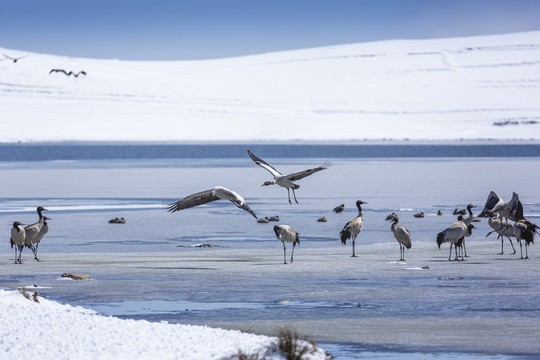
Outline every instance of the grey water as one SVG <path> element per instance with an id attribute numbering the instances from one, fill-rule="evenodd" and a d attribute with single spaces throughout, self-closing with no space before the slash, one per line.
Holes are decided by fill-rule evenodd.
<path id="1" fill-rule="evenodd" d="M 377 244 L 391 241 L 385 216 L 392 212 L 397 213 L 419 242 L 433 242 L 433 235 L 451 223 L 449 216 L 455 208 L 463 209 L 469 202 L 482 207 L 490 191 L 494 190 L 505 199 L 509 199 L 514 191 L 520 195 L 528 218 L 536 221 L 540 216 L 540 190 L 537 179 L 540 172 L 540 146 L 533 144 L 507 146 L 503 144 L 485 145 L 296 145 L 292 144 L 266 145 L 64 144 L 2 144 L 0 148 L 0 234 L 7 234 L 14 220 L 32 223 L 37 219 L 35 206 L 45 206 L 51 219 L 51 231 L 39 249 L 46 262 L 47 254 L 94 253 L 159 253 L 173 250 L 197 251 L 195 245 L 206 244 L 226 249 L 280 250 L 271 227 L 256 223 L 250 215 L 223 200 L 172 214 L 167 212 L 167 204 L 199 191 L 222 185 L 239 192 L 259 217 L 279 215 L 282 223 L 293 224 L 302 236 L 302 249 L 336 248 L 339 230 L 347 220 L 356 216 L 355 200 L 360 199 L 368 203 L 364 208 L 366 225 L 362 233 L 363 244 Z M 235 318 L 258 319 L 293 316 L 301 318 L 348 316 L 359 311 L 373 313 L 385 308 L 385 316 L 398 316 L 404 310 L 421 317 L 435 314 L 430 301 L 406 308 L 386 302 L 378 303 L 347 301 L 306 300 L 283 303 L 271 297 L 276 284 L 239 284 L 235 294 L 221 292 L 219 288 L 209 288 L 187 297 L 172 285 L 179 283 L 172 274 L 135 274 L 126 281 L 153 289 L 128 296 L 120 286 L 117 294 L 100 290 L 96 282 L 90 284 L 91 291 L 83 291 L 79 285 L 63 285 L 63 291 L 51 293 L 51 299 L 92 308 L 107 315 L 154 321 L 203 323 L 208 320 Z M 339 359 L 373 358 L 420 359 L 470 358 L 476 355 L 467 353 L 427 352 L 361 346 L 357 344 L 319 344 Z M 318 166 L 327 161 L 332 161 L 332 167 L 299 181 L 300 188 L 296 192 L 299 204 L 289 204 L 286 189 L 260 186 L 272 176 L 251 161 L 246 152 L 248 148 L 282 172 L 287 173 Z M 481 293 L 478 297 L 472 316 L 503 308 L 505 315 L 540 317 L 540 308 L 534 300 L 516 295 L 507 307 L 500 305 L 507 300 Z M 0 285 L 17 282 L 24 286 L 29 282 L 53 283 L 58 280 L 37 274 L 14 278 L 0 274 Z M 439 286 L 442 280 L 409 277 L 407 286 L 420 290 L 426 286 Z M 366 288 L 377 288 L 382 285 L 368 279 L 348 279 L 344 273 L 343 284 L 352 281 Z M 12 251 L 7 242 L 0 249 L 3 260 L 2 267 L 8 266 Z M 482 278 L 493 286 L 501 286 L 510 293 L 516 285 Z M 483 358 L 504 359 L 528 358 L 504 354 L 483 354 Z M 459 286 L 481 287 L 475 279 L 466 278 L 459 281 Z M 124 216 L 127 225 L 110 225 L 107 220 Z M 344 214 L 334 215 L 331 209 L 342 203 L 346 205 Z M 482 236 L 474 238 L 479 242 L 492 242 L 498 251 L 496 240 Z M 320 278 L 313 280 L 312 288 L 334 280 Z M 414 221 L 413 214 L 421 211 L 426 214 L 424 219 Z M 326 226 L 314 220 L 322 216 L 331 219 Z M 402 278 L 384 287 L 401 287 Z M 101 274 L 104 281 L 113 280 L 107 274 Z M 267 295 L 268 301 L 261 301 L 261 294 Z M 455 307 L 452 312 L 461 312 L 463 308 Z M 436 216 L 440 209 L 446 216 Z M 481 230 L 487 232 L 486 223 Z"/>

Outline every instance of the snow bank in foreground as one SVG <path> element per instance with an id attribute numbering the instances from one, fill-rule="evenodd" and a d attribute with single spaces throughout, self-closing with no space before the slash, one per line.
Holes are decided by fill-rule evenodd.
<path id="1" fill-rule="evenodd" d="M 275 338 L 233 331 L 196 326 L 161 323 L 153 323 L 142 320 L 127 320 L 102 316 L 92 310 L 64 305 L 39 297 L 39 303 L 27 299 L 17 291 L 0 290 L 0 312 L 2 319 L 2 325 L 0 329 L 0 353 L 9 360 L 24 359 L 193 359 L 232 359 L 240 350 L 245 354 L 261 354 L 266 359 L 284 359 L 275 348 Z M 325 359 L 323 350 L 319 351 L 308 359 Z"/>

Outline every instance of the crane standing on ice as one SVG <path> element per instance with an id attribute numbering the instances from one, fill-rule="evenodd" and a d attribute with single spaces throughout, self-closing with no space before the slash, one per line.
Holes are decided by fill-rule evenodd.
<path id="1" fill-rule="evenodd" d="M 343 244 L 346 244 L 347 239 L 352 239 L 352 257 L 356 257 L 355 252 L 355 242 L 356 238 L 363 229 L 363 224 L 364 218 L 363 211 L 361 205 L 367 203 L 360 200 L 359 199 L 356 203 L 359 212 L 357 217 L 347 222 L 344 227 L 340 233 L 340 237 Z"/>
<path id="2" fill-rule="evenodd" d="M 285 242 L 289 242 L 293 244 L 290 262 L 293 263 L 293 256 L 295 245 L 300 243 L 299 239 L 299 235 L 294 228 L 288 225 L 276 225 L 273 229 L 277 238 L 282 242 L 284 250 L 284 264 L 287 264 L 286 259 L 286 249 Z"/>
<path id="3" fill-rule="evenodd" d="M 391 230 L 394 236 L 398 242 L 400 246 L 400 261 L 405 261 L 404 256 L 405 248 L 410 249 L 411 247 L 411 235 L 408 229 L 401 225 L 398 225 L 399 219 L 397 214 L 393 213 L 387 216 L 386 221 L 393 221 L 391 226 Z"/>

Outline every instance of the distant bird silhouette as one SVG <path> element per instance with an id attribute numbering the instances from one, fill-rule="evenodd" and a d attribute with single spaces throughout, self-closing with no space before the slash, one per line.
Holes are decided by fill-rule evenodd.
<path id="1" fill-rule="evenodd" d="M 404 261 L 405 248 L 410 249 L 411 247 L 411 235 L 408 229 L 401 225 L 398 225 L 399 219 L 397 214 L 393 213 L 386 217 L 385 221 L 392 221 L 391 230 L 394 236 L 398 242 L 400 246 L 400 261 Z"/>
<path id="2" fill-rule="evenodd" d="M 344 209 L 344 204 L 342 204 L 338 206 L 333 209 L 333 211 L 337 214 L 342 213 Z"/>
<path id="3" fill-rule="evenodd" d="M 3 54 L 5 58 L 13 61 L 13 63 L 17 63 L 18 61 L 19 60 L 28 56 L 29 55 L 25 55 L 20 57 L 12 57 L 5 54 Z"/>
<path id="4" fill-rule="evenodd" d="M 259 223 L 267 223 L 269 222 L 269 218 L 267 217 L 263 218 L 261 218 L 256 221 Z"/>
<path id="5" fill-rule="evenodd" d="M 424 218 L 425 215 L 424 212 L 419 212 L 421 213 L 415 213 L 413 216 L 417 218 Z"/>
<path id="6" fill-rule="evenodd" d="M 453 215 L 465 215 L 467 211 L 465 210 L 467 209 L 460 209 L 459 211 L 457 207 L 456 207 L 453 212 Z"/>
<path id="7" fill-rule="evenodd" d="M 62 69 L 51 69 L 49 73 L 49 75 L 54 72 L 54 73 L 58 72 L 62 72 L 63 73 L 67 76 L 68 76 L 72 73 L 70 72 L 69 74 L 66 70 Z"/>
<path id="8" fill-rule="evenodd" d="M 347 222 L 344 227 L 340 233 L 340 237 L 343 244 L 346 244 L 347 239 L 352 239 L 352 257 L 356 257 L 355 252 L 355 241 L 357 237 L 362 230 L 363 226 L 363 219 L 364 221 L 363 211 L 361 205 L 368 203 L 359 200 L 355 203 L 359 211 L 357 217 Z"/>
<path id="9" fill-rule="evenodd" d="M 20 225 L 25 225 L 17 221 L 13 223 L 11 231 L 11 239 L 10 237 L 11 248 L 15 248 L 15 264 L 22 264 L 21 257 L 22 253 L 25 243 L 25 229 Z M 19 250 L 19 256 L 17 256 L 17 250 Z"/>
<path id="10" fill-rule="evenodd" d="M 221 186 L 217 186 L 212 189 L 199 192 L 188 196 L 183 199 L 168 205 L 168 212 L 174 212 L 197 206 L 221 199 L 229 200 L 238 207 L 250 213 L 254 217 L 258 219 L 256 215 L 248 205 L 242 196 L 233 191 Z"/>
<path id="11" fill-rule="evenodd" d="M 76 73 L 75 73 L 72 71 L 67 72 L 66 70 L 62 69 L 51 69 L 49 73 L 49 75 L 54 72 L 59 72 L 63 73 L 67 76 L 74 75 L 72 76 L 77 77 L 80 75 L 86 75 L 88 74 L 84 71 L 80 71 Z"/>
<path id="12" fill-rule="evenodd" d="M 317 219 L 317 222 L 327 222 L 327 218 L 325 217 L 321 217 Z"/>
<path id="13" fill-rule="evenodd" d="M 293 245 L 291 253 L 291 257 L 290 262 L 293 263 L 293 254 L 295 245 L 300 243 L 299 239 L 299 235 L 294 228 L 288 225 L 276 225 L 273 229 L 278 240 L 282 242 L 284 250 L 284 264 L 287 264 L 286 259 L 286 249 L 285 242 L 291 242 Z"/>
<path id="14" fill-rule="evenodd" d="M 443 215 L 443 213 L 440 209 L 439 211 L 438 209 L 437 214 L 439 216 Z"/>
<path id="15" fill-rule="evenodd" d="M 267 219 L 270 221 L 278 221 L 280 220 L 279 216 L 272 216 Z"/>
<path id="16" fill-rule="evenodd" d="M 305 170 L 285 175 L 282 174 L 263 160 L 257 157 L 249 150 L 247 150 L 250 157 L 255 163 L 268 171 L 274 176 L 274 180 L 264 182 L 261 186 L 275 185 L 276 184 L 287 189 L 288 193 L 288 200 L 291 204 L 290 193 L 289 189 L 292 189 L 293 195 L 296 203 L 298 203 L 295 193 L 295 189 L 298 189 L 300 186 L 294 183 L 294 182 L 310 175 L 316 172 L 326 169 L 332 165 L 327 162 L 321 166 L 316 168 L 310 169 Z"/>

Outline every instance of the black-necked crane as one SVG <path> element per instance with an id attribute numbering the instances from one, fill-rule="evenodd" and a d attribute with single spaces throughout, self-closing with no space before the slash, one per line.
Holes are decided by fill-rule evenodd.
<path id="1" fill-rule="evenodd" d="M 317 222 L 327 222 L 327 218 L 325 217 L 321 217 L 317 219 Z"/>
<path id="2" fill-rule="evenodd" d="M 17 63 L 17 61 L 28 56 L 29 55 L 25 55 L 18 57 L 12 57 L 5 54 L 3 54 L 5 58 L 10 60 L 14 62 L 12 63 Z"/>
<path id="3" fill-rule="evenodd" d="M 470 235 L 475 227 L 471 224 L 467 226 L 465 224 L 463 221 L 457 221 L 441 232 L 437 234 L 437 238 L 436 239 L 439 250 L 442 243 L 450 243 L 449 261 L 451 261 L 451 256 L 452 244 L 455 249 L 455 260 L 458 261 L 457 246 L 457 242 L 461 240 L 462 241 L 465 236 L 470 236 Z"/>
<path id="4" fill-rule="evenodd" d="M 411 247 L 411 235 L 409 230 L 402 225 L 398 225 L 399 219 L 397 214 L 393 213 L 386 217 L 385 221 L 392 221 L 391 230 L 394 236 L 398 242 L 400 246 L 400 261 L 405 261 L 404 256 L 405 248 L 410 249 Z"/>
<path id="5" fill-rule="evenodd" d="M 472 212 L 472 208 L 476 207 L 472 204 L 468 204 L 466 208 L 466 210 L 469 214 L 470 215 L 466 218 L 462 218 L 462 214 L 457 219 L 464 222 L 466 226 L 470 225 L 473 221 L 474 220 L 474 216 Z M 468 236 L 464 236 L 462 240 L 461 238 L 459 242 L 458 240 L 457 246 L 464 251 L 464 256 L 468 258 L 467 252 L 466 254 L 465 237 L 471 236 L 469 234 Z M 463 259 L 463 254 L 462 257 Z"/>
<path id="6" fill-rule="evenodd" d="M 333 211 L 337 214 L 342 213 L 345 207 L 344 204 L 342 204 L 338 206 L 333 209 Z"/>
<path id="7" fill-rule="evenodd" d="M 249 149 L 247 151 L 250 157 L 255 163 L 268 171 L 273 175 L 274 179 L 270 181 L 266 181 L 260 186 L 267 186 L 276 184 L 287 189 L 288 193 L 288 200 L 291 205 L 292 203 L 290 197 L 290 190 L 292 190 L 294 198 L 296 203 L 298 203 L 295 193 L 295 189 L 298 189 L 300 186 L 294 183 L 294 182 L 310 175 L 316 172 L 329 168 L 332 165 L 328 162 L 324 163 L 322 166 L 293 173 L 285 175 L 282 174 L 263 160 L 254 155 Z"/>
<path id="8" fill-rule="evenodd" d="M 504 202 L 500 196 L 494 191 L 491 191 L 487 199 L 483 209 L 479 216 L 484 217 L 486 216 L 486 211 L 490 210 L 491 211 L 498 214 L 500 218 L 504 218 L 506 221 L 511 220 L 516 221 L 517 219 L 515 214 L 518 208 L 520 201 L 517 193 L 513 191 L 512 199 L 508 202 Z"/>
<path id="9" fill-rule="evenodd" d="M 466 214 L 466 210 L 464 209 L 457 210 L 459 209 L 456 207 L 453 212 L 453 215 L 464 215 Z"/>
<path id="10" fill-rule="evenodd" d="M 237 193 L 231 190 L 221 186 L 217 186 L 212 189 L 199 192 L 188 196 L 174 203 L 168 204 L 168 211 L 172 213 L 181 210 L 197 206 L 221 199 L 229 200 L 239 208 L 249 212 L 254 218 L 258 219 L 256 215 L 253 211 L 247 204 L 243 197 Z"/>
<path id="11" fill-rule="evenodd" d="M 522 244 L 521 240 L 525 240 L 526 255 L 525 259 L 528 259 L 528 247 L 530 243 L 534 243 L 534 236 L 538 231 L 539 227 L 535 224 L 532 223 L 524 217 L 523 212 L 523 207 L 519 200 L 513 215 L 515 216 L 516 220 L 512 229 L 514 235 L 518 240 L 520 245 L 521 259 L 523 259 L 522 248 Z"/>
<path id="12" fill-rule="evenodd" d="M 269 222 L 269 218 L 267 217 L 263 217 L 265 218 L 261 218 L 256 221 L 259 223 L 267 223 Z"/>
<path id="13" fill-rule="evenodd" d="M 273 221 L 275 222 L 280 220 L 279 216 L 275 215 L 277 216 L 272 216 L 268 217 L 268 220 L 272 222 Z"/>
<path id="14" fill-rule="evenodd" d="M 287 264 L 286 259 L 286 249 L 285 242 L 289 242 L 293 244 L 291 252 L 291 257 L 290 262 L 293 263 L 293 256 L 295 245 L 300 243 L 299 239 L 299 235 L 294 228 L 288 225 L 275 225 L 273 229 L 278 240 L 282 242 L 284 250 L 284 264 Z"/>
<path id="15" fill-rule="evenodd" d="M 48 232 L 49 230 L 49 226 L 47 222 L 47 220 L 52 220 L 52 219 L 45 216 L 43 216 L 43 225 L 38 234 L 33 238 L 32 239 L 32 245 L 31 250 L 33 251 L 35 258 L 36 261 L 40 261 L 37 256 L 38 248 L 40 242 L 43 238 Z"/>
<path id="16" fill-rule="evenodd" d="M 415 213 L 413 216 L 416 218 L 424 218 L 425 216 L 424 212 L 418 212 L 420 213 Z"/>
<path id="17" fill-rule="evenodd" d="M 34 254 L 37 254 L 33 245 L 34 238 L 38 237 L 40 232 L 44 226 L 45 222 L 45 218 L 42 213 L 42 211 L 49 211 L 42 206 L 38 206 L 36 210 L 38 214 L 39 218 L 38 222 L 27 226 L 24 228 L 26 233 L 25 242 L 25 246 L 31 249 Z"/>
<path id="18" fill-rule="evenodd" d="M 364 218 L 363 211 L 361 205 L 368 203 L 359 200 L 355 203 L 359 211 L 357 217 L 347 222 L 344 227 L 340 233 L 340 237 L 343 244 L 346 244 L 347 239 L 352 239 L 352 257 L 356 257 L 355 252 L 355 241 L 360 232 L 362 231 Z"/>
<path id="19" fill-rule="evenodd" d="M 487 238 L 491 233 L 496 232 L 501 240 L 501 253 L 498 253 L 498 255 L 504 254 L 504 237 L 508 238 L 513 249 L 513 254 L 517 253 L 516 252 L 515 248 L 512 242 L 511 238 L 516 236 L 513 233 L 513 225 L 504 220 L 499 218 L 495 218 L 495 214 L 489 209 L 486 213 L 488 217 L 488 225 L 494 230 L 486 234 Z"/>
<path id="20" fill-rule="evenodd" d="M 11 230 L 11 239 L 10 237 L 11 248 L 15 248 L 15 264 L 20 264 L 22 263 L 21 259 L 22 251 L 24 247 L 25 243 L 25 229 L 20 225 L 24 225 L 17 221 L 15 221 Z M 17 256 L 17 250 L 19 250 L 19 256 Z"/>

